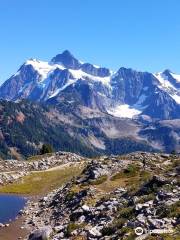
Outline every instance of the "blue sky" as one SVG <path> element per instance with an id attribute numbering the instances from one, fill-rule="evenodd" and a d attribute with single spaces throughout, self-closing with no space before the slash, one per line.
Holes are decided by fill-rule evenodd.
<path id="1" fill-rule="evenodd" d="M 57 54 L 68 48 L 78 59 L 111 68 L 115 70 L 122 66 L 144 71 L 160 71 L 167 68 L 180 74 L 180 0 L 31 0 L 27 1 L 23 0 L 0 0 L 0 7 L 0 84 L 14 73 L 25 60 L 32 57 L 47 61 Z"/>

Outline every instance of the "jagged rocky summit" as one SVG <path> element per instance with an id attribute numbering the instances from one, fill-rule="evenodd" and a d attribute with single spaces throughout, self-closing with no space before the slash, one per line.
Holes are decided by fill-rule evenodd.
<path id="1" fill-rule="evenodd" d="M 174 119 L 180 117 L 180 75 L 172 73 L 169 69 L 160 73 L 154 74 L 146 72 L 139 72 L 134 70 L 121 67 L 116 73 L 107 68 L 101 67 L 88 63 L 84 63 L 75 58 L 67 49 L 62 53 L 55 56 L 48 62 L 40 61 L 36 59 L 27 60 L 19 69 L 16 73 L 9 78 L 0 88 L 0 98 L 13 101 L 18 101 L 22 99 L 26 99 L 56 105 L 63 102 L 74 105 L 80 105 L 107 113 L 120 118 L 137 118 L 137 116 L 149 117 L 155 119 Z"/>

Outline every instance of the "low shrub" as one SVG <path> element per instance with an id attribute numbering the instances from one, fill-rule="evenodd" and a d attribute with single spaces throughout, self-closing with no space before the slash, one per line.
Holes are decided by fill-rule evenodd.
<path id="1" fill-rule="evenodd" d="M 97 179 L 92 181 L 91 184 L 93 185 L 97 185 L 101 184 L 106 181 L 107 181 L 107 177 L 108 179 L 107 175 L 103 175 L 101 176 Z"/>
<path id="2" fill-rule="evenodd" d="M 84 226 L 84 224 L 79 224 L 72 222 L 70 222 L 67 227 L 66 232 L 66 237 L 70 237 L 72 232 L 77 229 L 85 227 Z"/>
<path id="3" fill-rule="evenodd" d="M 124 170 L 124 174 L 128 175 L 129 176 L 136 176 L 139 170 L 139 167 L 137 165 L 133 164 L 129 164 L 127 168 Z"/>
<path id="4" fill-rule="evenodd" d="M 124 218 L 129 219 L 133 217 L 134 217 L 134 212 L 135 212 L 133 207 L 124 207 L 126 208 L 121 208 L 118 213 L 120 218 Z"/>

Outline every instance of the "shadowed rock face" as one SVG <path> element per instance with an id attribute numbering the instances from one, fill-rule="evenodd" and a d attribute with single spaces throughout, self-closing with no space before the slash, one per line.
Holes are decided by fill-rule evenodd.
<path id="1" fill-rule="evenodd" d="M 110 70 L 106 68 L 96 67 L 94 65 L 87 63 L 85 63 L 81 65 L 81 67 L 82 71 L 83 71 L 89 74 L 94 76 L 105 77 L 110 76 Z"/>
<path id="2" fill-rule="evenodd" d="M 51 63 L 56 64 L 61 64 L 65 67 L 71 69 L 78 70 L 80 69 L 86 73 L 94 76 L 105 77 L 110 75 L 110 70 L 106 68 L 96 67 L 93 65 L 89 63 L 82 63 L 78 60 L 67 50 L 60 54 L 56 55 L 51 61 Z"/>
<path id="3" fill-rule="evenodd" d="M 113 87 L 113 98 L 117 101 L 119 100 L 131 105 L 137 102 L 139 98 L 142 94 L 148 95 L 152 93 L 156 89 L 154 89 L 156 81 L 157 81 L 155 77 L 150 73 L 142 72 L 138 72 L 131 69 L 121 68 L 120 68 L 115 77 L 111 79 L 111 84 Z"/>
<path id="4" fill-rule="evenodd" d="M 180 105 L 175 102 L 175 100 L 170 97 L 167 93 L 160 90 L 158 91 L 154 90 L 156 91 L 152 93 L 152 96 L 149 102 L 149 106 L 145 109 L 143 113 L 152 117 L 152 118 L 163 119 L 175 119 L 180 117 Z"/>
<path id="5" fill-rule="evenodd" d="M 176 88 L 180 88 L 180 82 L 179 82 L 171 75 L 171 71 L 166 69 L 163 73 L 163 74 L 167 80 L 168 79 Z"/>
<path id="6" fill-rule="evenodd" d="M 15 100 L 19 98 L 27 98 L 29 94 L 33 89 L 36 83 L 37 79 L 39 79 L 40 76 L 36 70 L 30 65 L 22 65 L 18 71 L 21 74 L 14 75 L 10 78 L 1 86 L 0 91 L 0 98 L 3 99 L 11 100 Z"/>
<path id="7" fill-rule="evenodd" d="M 57 104 L 69 101 L 76 103 L 77 106 L 80 105 L 106 112 L 113 114 L 113 110 L 122 105 L 127 105 L 131 109 L 135 109 L 139 115 L 146 115 L 152 118 L 159 119 L 172 119 L 179 118 L 180 114 L 179 95 L 180 97 L 180 84 L 179 77 L 168 70 L 166 70 L 158 75 L 153 74 L 146 72 L 141 72 L 121 67 L 116 73 L 112 73 L 109 69 L 96 66 L 89 63 L 83 63 L 77 59 L 67 50 L 62 53 L 55 56 L 49 63 L 40 61 L 33 59 L 29 60 L 21 66 L 17 73 L 8 79 L 0 88 L 0 98 L 13 101 L 23 99 L 29 99 L 33 101 L 44 102 L 48 101 L 48 104 Z M 124 113 L 123 117 L 127 117 L 126 113 Z"/>
<path id="8" fill-rule="evenodd" d="M 50 63 L 39 61 L 35 59 L 30 59 L 19 68 L 18 72 L 10 77 L 0 88 L 0 99 L 11 101 L 13 103 L 4 101 L 0 102 L 0 155 L 3 159 L 8 157 L 11 146 L 16 154 L 21 153 L 23 157 L 38 152 L 39 144 L 45 141 L 54 146 L 56 150 L 69 150 L 90 156 L 98 154 L 116 154 L 138 150 L 153 151 L 165 151 L 170 152 L 173 150 L 180 151 L 179 142 L 180 130 L 180 123 L 174 121 L 180 118 L 180 106 L 179 102 L 180 90 L 179 86 L 180 82 L 180 76 L 168 70 L 158 74 L 136 71 L 132 69 L 120 68 L 117 72 L 113 73 L 109 69 L 96 66 L 89 63 L 83 63 L 74 57 L 70 52 L 66 50 L 52 59 Z M 38 102 L 37 106 L 31 106 L 30 102 Z M 166 120 L 170 121 L 167 125 L 162 122 Z M 23 135 L 23 139 L 18 137 Z"/>
<path id="9" fill-rule="evenodd" d="M 81 65 L 81 63 L 67 50 L 66 50 L 61 54 L 56 55 L 54 58 L 52 58 L 51 62 L 55 64 L 62 64 L 64 67 L 72 69 L 79 69 Z"/>

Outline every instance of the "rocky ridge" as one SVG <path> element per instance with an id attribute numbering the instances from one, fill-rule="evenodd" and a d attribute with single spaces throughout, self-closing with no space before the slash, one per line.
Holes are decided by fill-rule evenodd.
<path id="1" fill-rule="evenodd" d="M 179 90 L 180 84 L 180 75 L 172 73 L 169 69 L 157 74 L 153 74 L 148 72 L 142 72 L 122 67 L 118 71 L 114 72 L 106 68 L 97 66 L 89 63 L 83 63 L 76 58 L 67 50 L 62 53 L 54 57 L 49 62 L 45 62 L 34 59 L 30 59 L 25 62 L 14 75 L 4 82 L 0 88 L 0 98 L 6 100 L 15 101 L 25 99 L 38 102 L 45 102 L 54 105 L 58 105 L 63 102 L 75 106 L 79 105 L 90 108 L 92 110 L 97 110 L 121 118 L 135 118 L 140 115 L 144 115 L 152 118 L 164 120 L 169 118 L 169 120 L 179 118 L 180 114 L 180 94 Z"/>
<path id="2" fill-rule="evenodd" d="M 10 160 L 0 160 L 0 185 L 5 185 L 3 184 L 11 183 L 31 173 L 32 172 L 40 171 L 44 171 L 54 167 L 60 166 L 66 164 L 78 162 L 83 160 L 83 157 L 73 153 L 61 152 L 56 152 L 56 153 L 33 157 L 26 161 Z"/>
<path id="3" fill-rule="evenodd" d="M 179 164 L 180 159 L 178 155 L 148 153 L 138 152 L 129 155 L 104 157 L 88 161 L 80 176 L 72 180 L 60 188 L 55 190 L 42 198 L 37 202 L 29 202 L 26 208 L 22 214 L 26 217 L 26 221 L 25 226 L 32 230 L 28 240 L 43 239 L 42 235 L 48 237 L 53 240 L 66 239 L 107 239 L 136 239 L 135 229 L 140 226 L 143 230 L 142 240 L 151 235 L 151 239 L 157 239 L 153 236 L 162 236 L 162 232 L 166 233 L 162 239 L 172 239 L 167 237 L 172 237 L 177 240 L 179 235 L 180 213 L 180 193 L 179 175 L 180 171 Z"/>

